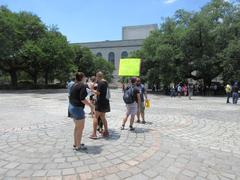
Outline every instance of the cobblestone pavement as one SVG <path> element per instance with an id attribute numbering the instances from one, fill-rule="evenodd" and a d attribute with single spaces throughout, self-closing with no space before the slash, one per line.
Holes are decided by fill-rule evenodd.
<path id="1" fill-rule="evenodd" d="M 127 130 L 120 131 L 121 121 L 124 115 L 125 107 L 121 99 L 122 95 L 120 90 L 112 90 L 111 106 L 112 110 L 107 116 L 109 123 L 111 136 L 107 139 L 92 140 L 88 138 L 92 128 L 92 117 L 87 116 L 83 142 L 88 146 L 88 153 L 72 151 L 72 134 L 74 125 L 71 119 L 67 118 L 67 94 L 41 91 L 35 92 L 29 91 L 25 92 L 5 93 L 0 94 L 0 179 L 104 179 L 108 180 L 127 179 L 143 180 L 148 179 L 164 180 L 173 179 L 185 180 L 192 179 L 200 180 L 204 179 L 213 180 L 240 180 L 240 105 L 225 104 L 225 98 L 213 98 L 195 97 L 190 102 L 186 97 L 178 98 L 150 95 L 151 103 L 151 108 L 146 110 L 146 116 L 147 124 L 135 124 L 136 129 L 134 133 Z M 87 114 L 90 109 L 86 108 Z"/>

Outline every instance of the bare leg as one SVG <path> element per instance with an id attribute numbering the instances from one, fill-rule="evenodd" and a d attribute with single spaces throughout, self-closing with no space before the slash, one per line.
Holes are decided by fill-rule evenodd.
<path id="1" fill-rule="evenodd" d="M 74 144 L 76 147 L 77 141 L 77 132 L 76 121 L 75 121 L 74 134 Z"/>
<path id="2" fill-rule="evenodd" d="M 141 112 L 142 121 L 145 122 L 145 113 L 143 112 Z"/>
<path id="3" fill-rule="evenodd" d="M 91 137 L 96 138 L 97 136 L 96 132 L 97 134 L 97 131 L 98 119 L 100 115 L 100 112 L 96 111 L 95 114 L 93 121 L 93 131 Z"/>
<path id="4" fill-rule="evenodd" d="M 127 113 L 125 117 L 123 120 L 122 124 L 124 127 L 128 119 L 129 115 Z"/>
<path id="5" fill-rule="evenodd" d="M 108 132 L 108 124 L 106 118 L 105 113 L 101 113 L 100 116 L 101 119 L 103 123 L 104 127 L 104 131 L 107 132 Z"/>
<path id="6" fill-rule="evenodd" d="M 137 122 L 140 122 L 140 110 L 138 108 L 137 117 Z"/>
<path id="7" fill-rule="evenodd" d="M 135 115 L 131 115 L 130 124 L 130 126 L 133 126 L 134 120 Z"/>
<path id="8" fill-rule="evenodd" d="M 84 119 L 80 120 L 75 121 L 76 131 L 76 145 L 75 143 L 76 147 L 80 147 L 82 136 L 83 131 L 84 127 L 85 121 Z"/>

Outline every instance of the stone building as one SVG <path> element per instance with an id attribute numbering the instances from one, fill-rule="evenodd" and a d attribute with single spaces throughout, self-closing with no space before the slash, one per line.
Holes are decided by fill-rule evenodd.
<path id="1" fill-rule="evenodd" d="M 158 29 L 158 28 L 157 24 L 153 24 L 149 25 L 127 26 L 122 28 L 122 40 L 108 41 L 92 42 L 82 43 L 78 43 L 78 45 L 84 46 L 89 48 L 96 56 L 99 56 L 114 64 L 115 70 L 113 73 L 114 79 L 118 79 L 119 60 L 122 58 L 125 58 L 129 56 L 132 51 L 135 51 L 140 49 L 143 44 L 144 39 L 149 36 L 150 32 Z"/>

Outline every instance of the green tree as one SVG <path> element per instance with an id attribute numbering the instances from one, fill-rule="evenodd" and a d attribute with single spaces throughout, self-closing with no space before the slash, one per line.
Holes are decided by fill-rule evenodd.
<path id="1" fill-rule="evenodd" d="M 25 41 L 31 40 L 35 40 L 39 38 L 44 34 L 45 30 L 45 26 L 37 16 L 27 12 L 14 13 L 2 5 L 0 8 L 0 43 L 0 69 L 10 74 L 11 80 L 13 86 L 17 86 L 17 72 L 25 68 L 26 64 L 21 55 L 21 49 Z"/>
<path id="2" fill-rule="evenodd" d="M 77 68 L 78 71 L 80 72 L 84 72 L 84 74 L 88 77 L 89 77 L 95 74 L 95 62 L 94 60 L 95 58 L 91 51 L 88 48 L 76 45 L 74 45 L 73 48 L 75 56 L 74 57 L 74 63 Z"/>
<path id="3" fill-rule="evenodd" d="M 104 76 L 105 79 L 109 82 L 111 82 L 112 77 L 113 78 L 112 74 L 114 70 L 114 65 L 111 63 L 100 57 L 95 57 L 94 62 L 94 76 L 95 74 L 95 73 L 100 71 L 103 72 Z"/>
<path id="4" fill-rule="evenodd" d="M 65 36 L 64 36 L 59 32 L 55 30 L 49 30 L 44 37 L 39 40 L 39 46 L 44 54 L 41 63 L 41 67 L 43 72 L 43 76 L 45 80 L 45 82 L 46 86 L 49 82 L 49 80 L 51 80 L 58 79 L 62 81 L 68 77 L 70 72 L 74 69 L 73 62 L 74 53 L 72 49 L 69 45 Z"/>
<path id="5" fill-rule="evenodd" d="M 44 54 L 41 48 L 35 42 L 31 41 L 26 41 L 28 42 L 25 42 L 21 50 L 21 57 L 24 59 L 27 66 L 24 70 L 25 71 L 30 75 L 36 87 L 37 84 L 37 81 L 39 76 L 42 69 L 41 66 L 42 60 L 44 56 Z"/>

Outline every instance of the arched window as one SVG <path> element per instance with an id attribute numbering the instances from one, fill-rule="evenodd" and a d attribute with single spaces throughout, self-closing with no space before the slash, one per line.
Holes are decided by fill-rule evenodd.
<path id="1" fill-rule="evenodd" d="M 102 53 L 100 52 L 99 52 L 95 55 L 98 57 L 102 57 Z"/>
<path id="2" fill-rule="evenodd" d="M 114 66 L 115 64 L 115 54 L 112 52 L 111 51 L 108 55 L 108 61 L 112 63 Z"/>
<path id="3" fill-rule="evenodd" d="M 128 55 L 127 51 L 123 51 L 121 54 L 121 58 L 127 58 L 128 56 Z"/>

